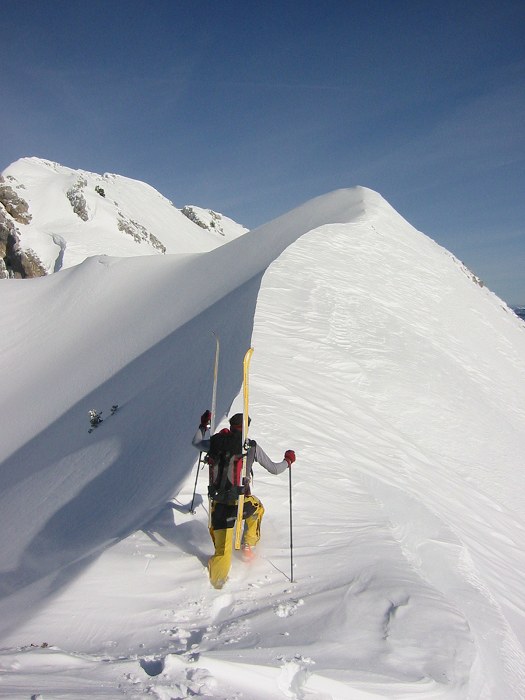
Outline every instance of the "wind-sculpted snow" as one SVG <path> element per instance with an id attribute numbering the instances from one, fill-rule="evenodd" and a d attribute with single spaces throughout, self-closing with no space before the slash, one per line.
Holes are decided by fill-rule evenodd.
<path id="1" fill-rule="evenodd" d="M 55 645 L 55 667 L 37 689 L 53 696 L 74 660 L 76 679 L 67 697 L 80 697 L 95 679 L 105 682 L 108 696 L 229 698 L 241 693 L 254 700 L 283 697 L 302 699 L 407 697 L 517 700 L 524 695 L 524 492 L 520 461 L 525 447 L 525 333 L 523 323 L 453 257 L 410 226 L 378 194 L 359 188 L 328 194 L 208 254 L 120 260 L 100 257 L 43 280 L 0 283 L 0 293 L 12 334 L 1 341 L 6 380 L 1 404 L 11 421 L 1 427 L 3 489 L 0 514 L 3 537 L 1 618 L 6 637 L 4 688 L 23 698 L 25 665 L 31 668 L 48 652 L 28 649 L 29 642 Z M 210 405 L 214 330 L 222 337 L 217 417 L 238 409 L 241 357 L 251 342 L 255 347 L 251 377 L 252 433 L 274 459 L 292 446 L 299 456 L 293 468 L 295 583 L 289 583 L 288 479 L 255 472 L 255 491 L 267 507 L 258 559 L 248 567 L 235 558 L 230 581 L 220 593 L 210 588 L 203 568 L 210 551 L 204 476 L 199 481 L 196 516 L 188 515 L 196 456 L 189 445 L 201 412 Z M 117 402 L 121 409 L 88 435 L 88 409 L 108 409 Z M 68 583 L 70 587 L 51 605 L 45 596 Z M 89 613 L 68 621 L 78 603 Z M 103 550 L 102 556 L 85 572 L 84 565 Z M 106 546 L 136 530 L 113 548 Z"/>
<path id="2" fill-rule="evenodd" d="M 331 641 L 341 636 L 339 648 L 347 647 L 352 637 L 370 629 L 382 606 L 373 589 L 378 585 L 388 601 L 385 638 L 390 638 L 390 620 L 398 622 L 427 660 L 433 658 L 449 680 L 465 683 L 473 659 L 466 640 L 471 639 L 491 679 L 483 692 L 490 698 L 521 697 L 524 692 L 524 588 L 525 557 L 523 550 L 525 485 L 518 463 L 525 446 L 525 331 L 496 297 L 477 286 L 455 259 L 426 238 L 414 236 L 396 220 L 323 227 L 304 236 L 270 267 L 259 295 L 253 341 L 266 350 L 254 356 L 253 394 L 264 397 L 258 413 L 266 438 L 280 431 L 282 407 L 293 414 L 291 433 L 306 449 L 300 464 L 311 480 L 299 491 L 304 500 L 318 504 L 308 516 L 308 527 L 298 530 L 299 547 L 315 542 L 341 547 L 345 575 L 358 559 L 357 570 L 342 584 L 345 600 L 361 578 L 360 594 L 373 597 L 373 610 L 352 605 L 346 626 L 343 601 L 333 605 L 334 624 L 328 623 Z M 394 568 L 368 533 L 366 539 L 374 554 L 365 563 L 355 494 L 361 491 L 381 508 L 370 519 L 377 531 L 382 520 L 410 569 L 423 580 L 398 585 Z M 448 637 L 456 627 L 456 663 L 440 659 L 439 649 L 430 650 L 429 642 Z M 425 603 L 427 585 L 443 602 Z M 445 628 L 436 630 L 427 614 L 436 615 Z M 470 697 L 485 697 L 470 679 Z M 407 658 L 392 663 L 408 672 L 411 664 Z M 437 670 L 418 668 L 438 680 Z M 422 626 L 411 630 L 412 613 Z M 380 537 L 383 547 L 390 538 L 383 532 Z M 334 568 L 327 578 L 334 583 Z M 311 625 L 319 633 L 319 621 Z"/>

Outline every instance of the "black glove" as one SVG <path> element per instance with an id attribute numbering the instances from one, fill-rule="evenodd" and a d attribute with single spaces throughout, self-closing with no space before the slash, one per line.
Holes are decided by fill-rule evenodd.
<path id="1" fill-rule="evenodd" d="M 210 427 L 211 419 L 212 415 L 210 410 L 206 410 L 202 415 L 200 421 L 200 426 L 199 426 L 202 430 L 206 430 Z"/>

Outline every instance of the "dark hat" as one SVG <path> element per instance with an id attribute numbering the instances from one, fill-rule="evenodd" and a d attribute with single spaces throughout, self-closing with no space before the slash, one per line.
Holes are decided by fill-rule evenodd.
<path id="1" fill-rule="evenodd" d="M 231 427 L 241 427 L 243 424 L 243 414 L 241 413 L 237 413 L 230 417 L 229 422 Z M 251 419 L 252 418 L 248 417 L 248 426 L 251 422 Z"/>

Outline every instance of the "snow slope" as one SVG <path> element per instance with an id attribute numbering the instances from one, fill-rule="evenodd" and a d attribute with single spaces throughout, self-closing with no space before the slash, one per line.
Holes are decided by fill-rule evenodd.
<path id="1" fill-rule="evenodd" d="M 245 233 L 247 229 L 220 214 L 196 207 L 189 207 L 192 221 L 150 185 L 115 174 L 98 174 L 69 168 L 53 162 L 34 157 L 21 159 L 12 164 L 2 173 L 6 182 L 29 206 L 30 222 L 26 224 L 15 222 L 20 233 L 23 250 L 34 250 L 47 271 L 53 272 L 79 264 L 88 257 L 101 254 L 124 257 L 130 256 L 157 255 L 165 253 L 190 253 L 210 250 Z"/>
<path id="2" fill-rule="evenodd" d="M 525 697 L 524 553 L 525 325 L 450 254 L 413 228 L 376 193 L 360 188 L 325 195 L 219 248 L 202 254 L 125 259 L 98 257 L 48 278 L 0 281 L 0 296 L 10 332 L 1 339 L 4 379 L 0 430 L 1 462 L 0 696 L 21 699 L 40 692 L 43 698 L 114 697 L 296 699 L 397 698 L 484 698 L 510 700 Z M 214 330 L 222 337 L 217 417 L 239 409 L 240 368 L 244 350 L 253 342 L 251 393 L 252 433 L 275 460 L 290 446 L 299 456 L 293 469 L 294 583 L 290 583 L 289 480 L 256 471 L 255 490 L 267 507 L 258 559 L 250 567 L 235 559 L 229 584 L 219 593 L 209 586 L 204 566 L 210 551 L 206 500 L 199 496 L 196 516 L 189 513 L 197 457 L 189 444 L 202 411 L 210 405 Z M 115 402 L 122 408 L 89 435 L 88 409 L 108 409 Z"/>

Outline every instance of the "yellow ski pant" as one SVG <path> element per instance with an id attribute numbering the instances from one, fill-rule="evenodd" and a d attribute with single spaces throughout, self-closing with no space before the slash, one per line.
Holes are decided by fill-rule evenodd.
<path id="1" fill-rule="evenodd" d="M 211 584 L 217 588 L 222 588 L 227 579 L 231 565 L 234 528 L 237 511 L 237 504 L 224 504 L 212 502 L 211 509 L 211 525 L 209 529 L 216 553 L 208 560 L 208 568 Z M 264 508 L 261 502 L 254 495 L 245 496 L 243 512 L 245 523 L 243 538 L 243 543 L 254 547 L 260 539 L 260 530 L 262 518 L 264 514 Z"/>

